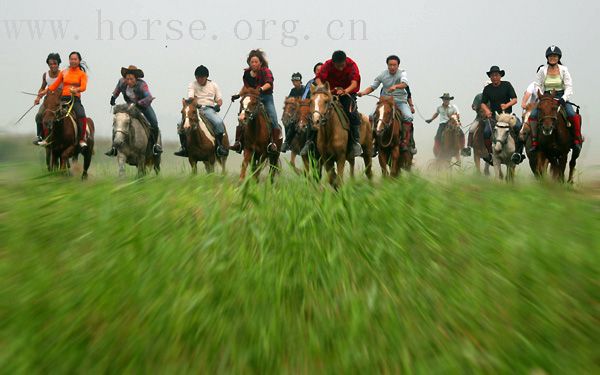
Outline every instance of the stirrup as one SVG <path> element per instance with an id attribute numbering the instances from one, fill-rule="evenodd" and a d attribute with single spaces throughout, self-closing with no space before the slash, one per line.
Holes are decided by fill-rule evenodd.
<path id="1" fill-rule="evenodd" d="M 228 156 L 229 154 L 229 150 L 220 145 L 216 147 L 216 154 L 219 156 Z"/>
<path id="2" fill-rule="evenodd" d="M 81 140 L 79 142 L 79 147 L 82 149 L 84 149 L 88 147 L 87 143 L 85 141 Z"/>
<path id="3" fill-rule="evenodd" d="M 267 147 L 267 151 L 271 153 L 277 153 L 278 151 L 277 145 L 273 142 L 270 142 Z"/>
<path id="4" fill-rule="evenodd" d="M 179 150 L 175 152 L 174 153 L 175 156 L 186 157 L 188 156 L 188 153 L 186 148 L 185 147 L 181 147 L 180 150 Z"/>
<path id="5" fill-rule="evenodd" d="M 153 154 L 156 155 L 161 154 L 163 152 L 162 147 L 158 144 L 154 144 L 153 147 Z"/>
<path id="6" fill-rule="evenodd" d="M 470 147 L 466 147 L 461 150 L 461 154 L 463 157 L 467 157 L 471 156 L 471 149 Z"/>
<path id="7" fill-rule="evenodd" d="M 110 147 L 112 148 L 108 151 L 104 153 L 105 155 L 110 157 L 117 156 L 117 151 L 115 147 Z"/>

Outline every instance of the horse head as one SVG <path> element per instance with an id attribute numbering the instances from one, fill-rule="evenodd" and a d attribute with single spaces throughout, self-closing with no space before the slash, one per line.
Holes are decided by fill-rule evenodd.
<path id="1" fill-rule="evenodd" d="M 113 114 L 113 131 L 114 139 L 113 144 L 117 147 L 123 144 L 128 143 L 130 136 L 131 117 L 138 115 L 139 110 L 132 104 L 121 104 L 114 107 Z"/>
<path id="2" fill-rule="evenodd" d="M 260 93 L 258 89 L 248 87 L 244 87 L 244 88 L 240 94 L 241 100 L 240 105 L 240 109 L 238 115 L 238 119 L 241 124 L 245 125 L 252 121 L 258 117 L 259 111 L 261 105 L 260 98 Z"/>
<path id="3" fill-rule="evenodd" d="M 552 135 L 557 126 L 558 121 L 559 101 L 555 99 L 555 90 L 549 93 L 543 94 L 538 91 L 538 95 L 539 101 L 537 106 L 538 112 L 538 120 L 542 125 L 541 129 L 544 136 L 548 136 Z"/>
<path id="4" fill-rule="evenodd" d="M 199 119 L 197 111 L 198 109 L 196 100 L 182 99 L 182 108 L 181 112 L 182 116 L 182 121 L 181 123 L 184 130 L 188 130 L 194 128 L 198 125 Z"/>
<path id="5" fill-rule="evenodd" d="M 499 153 L 501 152 L 505 145 L 507 145 L 509 137 L 511 136 L 511 131 L 517 123 L 517 117 L 511 114 L 501 113 L 496 113 L 496 120 L 497 122 L 494 128 L 493 135 L 494 150 Z"/>
<path id="6" fill-rule="evenodd" d="M 395 104 L 393 97 L 389 96 L 382 96 L 379 100 L 376 108 L 374 118 L 374 122 L 376 129 L 377 134 L 379 135 L 392 124 L 393 120 L 394 120 Z"/>
<path id="7" fill-rule="evenodd" d="M 313 126 L 317 127 L 324 124 L 327 119 L 327 115 L 332 107 L 334 98 L 330 90 L 330 87 L 327 81 L 324 85 L 316 86 L 318 87 L 311 86 L 311 95 L 310 110 L 312 114 L 312 118 Z"/>
<path id="8" fill-rule="evenodd" d="M 45 127 L 51 129 L 53 124 L 62 116 L 61 95 L 60 91 L 48 92 L 44 102 L 45 111 L 43 116 L 42 121 Z"/>
<path id="9" fill-rule="evenodd" d="M 298 120 L 299 99 L 294 97 L 288 97 L 285 99 L 282 118 L 282 122 L 285 127 L 295 124 Z"/>
<path id="10" fill-rule="evenodd" d="M 298 119 L 297 128 L 298 132 L 305 132 L 306 128 L 311 122 L 311 99 L 303 99 L 298 101 Z"/>

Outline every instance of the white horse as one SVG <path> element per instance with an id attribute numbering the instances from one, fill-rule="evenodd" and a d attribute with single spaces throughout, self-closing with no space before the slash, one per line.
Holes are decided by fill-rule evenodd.
<path id="1" fill-rule="evenodd" d="M 142 126 L 142 121 L 147 121 L 135 106 L 125 104 L 114 107 L 113 132 L 113 144 L 117 151 L 117 157 L 119 168 L 119 177 L 125 176 L 125 164 L 136 166 L 138 170 L 138 177 L 145 175 L 147 167 L 153 167 L 156 173 L 159 174 L 161 158 L 160 154 L 154 155 L 152 151 L 152 146 L 149 142 L 150 129 L 148 124 Z M 160 134 L 157 143 L 162 144 Z"/>
<path id="2" fill-rule="evenodd" d="M 496 113 L 496 120 L 497 122 L 495 126 L 492 139 L 493 145 L 493 163 L 495 171 L 495 175 L 497 179 L 503 179 L 504 177 L 501 166 L 502 164 L 506 165 L 507 171 L 506 178 L 508 182 L 514 178 L 515 165 L 511 158 L 516 149 L 514 130 L 514 128 L 517 123 L 517 118 L 512 114 L 502 114 Z"/>

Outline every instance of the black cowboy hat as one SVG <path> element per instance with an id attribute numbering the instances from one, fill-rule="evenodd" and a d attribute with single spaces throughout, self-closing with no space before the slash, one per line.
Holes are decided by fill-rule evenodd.
<path id="1" fill-rule="evenodd" d="M 452 95 L 451 97 L 449 93 L 444 93 L 440 98 L 440 99 L 445 100 L 454 100 L 454 98 Z"/>
<path id="2" fill-rule="evenodd" d="M 500 69 L 498 66 L 492 66 L 488 72 L 486 74 L 490 77 L 492 73 L 499 73 L 501 77 L 504 77 L 505 73 L 505 71 Z"/>
<path id="3" fill-rule="evenodd" d="M 137 78 L 143 78 L 144 76 L 144 72 L 140 69 L 133 65 L 128 66 L 127 68 L 123 67 L 121 69 L 121 74 L 124 78 L 127 74 L 132 74 Z"/>

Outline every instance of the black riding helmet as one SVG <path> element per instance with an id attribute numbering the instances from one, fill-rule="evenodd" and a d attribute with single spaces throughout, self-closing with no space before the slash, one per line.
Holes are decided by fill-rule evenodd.
<path id="1" fill-rule="evenodd" d="M 546 58 L 547 58 L 551 55 L 558 55 L 560 60 L 561 57 L 562 59 L 562 52 L 560 48 L 554 45 L 553 45 L 549 47 L 548 47 L 545 54 Z"/>

